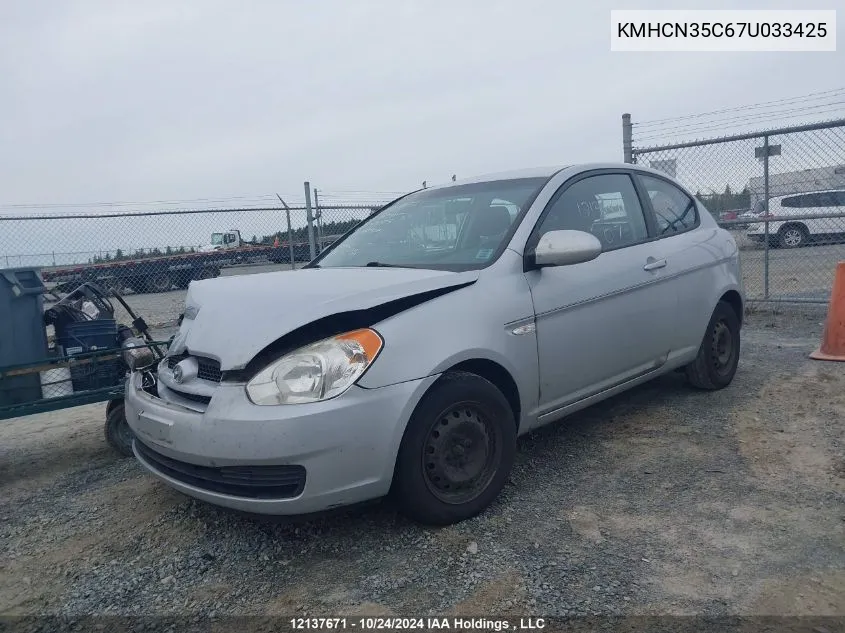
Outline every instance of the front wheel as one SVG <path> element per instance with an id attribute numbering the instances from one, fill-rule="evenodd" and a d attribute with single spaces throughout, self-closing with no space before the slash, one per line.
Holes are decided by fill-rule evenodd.
<path id="1" fill-rule="evenodd" d="M 449 525 L 475 516 L 489 506 L 500 493 L 509 476 L 516 452 L 516 421 L 508 401 L 497 387 L 479 375 L 463 372 L 448 372 L 439 379 L 419 403 L 410 420 L 401 444 L 395 471 L 393 494 L 404 513 L 418 522 L 433 525 Z"/>
<path id="2" fill-rule="evenodd" d="M 721 300 L 717 305 L 712 315 L 697 355 L 696 359 L 685 368 L 687 379 L 695 388 L 710 390 L 722 389 L 731 383 L 736 372 L 740 350 L 740 320 L 732 306 Z"/>
<path id="3" fill-rule="evenodd" d="M 104 431 L 106 440 L 110 446 L 123 456 L 128 457 L 133 456 L 132 445 L 134 435 L 128 424 L 125 415 L 124 403 L 114 401 L 115 405 L 111 403 L 107 409 L 106 421 Z"/>

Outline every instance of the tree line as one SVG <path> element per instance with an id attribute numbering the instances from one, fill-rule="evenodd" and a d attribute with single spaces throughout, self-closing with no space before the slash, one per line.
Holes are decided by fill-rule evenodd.
<path id="1" fill-rule="evenodd" d="M 732 191 L 730 185 L 726 185 L 724 192 L 720 193 L 712 191 L 709 193 L 696 192 L 696 196 L 705 206 L 710 212 L 716 214 L 725 211 L 746 210 L 750 208 L 751 202 L 751 193 L 746 185 L 741 191 L 736 193 Z"/>
<path id="2" fill-rule="evenodd" d="M 322 225 L 322 235 L 326 236 L 343 234 L 350 230 L 361 221 L 353 218 L 352 220 L 324 222 Z M 275 232 L 275 233 L 263 236 L 259 242 L 253 235 L 253 241 L 265 244 L 272 244 L 277 237 L 281 243 L 287 242 L 288 238 L 288 233 L 286 229 Z M 291 230 L 294 243 L 308 241 L 308 231 L 307 227 L 301 227 Z M 317 238 L 316 225 L 314 231 L 316 241 Z"/>
<path id="3" fill-rule="evenodd" d="M 119 248 L 113 253 L 109 252 L 89 258 L 89 263 L 97 264 L 122 261 L 183 254 L 195 253 L 197 248 L 181 246 L 177 248 L 168 246 L 163 249 L 157 247 L 150 249 L 137 249 L 133 252 L 123 250 Z"/>
<path id="4" fill-rule="evenodd" d="M 158 247 L 147 249 L 137 249 L 133 252 L 119 249 L 89 258 L 88 263 L 97 264 L 175 255 L 197 253 L 196 247 L 172 247 L 168 246 L 163 249 Z M 353 219 L 344 221 L 330 221 L 322 224 L 322 235 L 326 236 L 333 235 L 339 235 L 345 233 L 361 221 Z M 287 242 L 288 236 L 287 230 L 281 230 L 269 235 L 265 235 L 259 240 L 256 234 L 252 236 L 252 242 L 265 245 L 272 245 L 277 237 L 281 243 Z M 306 226 L 291 230 L 294 243 L 303 242 L 308 242 L 308 231 Z M 317 235 L 315 226 L 315 240 Z"/>

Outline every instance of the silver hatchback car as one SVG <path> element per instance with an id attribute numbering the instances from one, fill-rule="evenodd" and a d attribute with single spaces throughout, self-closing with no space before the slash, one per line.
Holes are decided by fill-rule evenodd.
<path id="1" fill-rule="evenodd" d="M 681 369 L 696 388 L 721 389 L 732 381 L 739 357 L 743 302 L 738 251 L 734 239 L 685 188 L 659 172 L 627 164 L 594 164 L 500 174 L 417 191 L 398 199 L 371 215 L 301 270 L 204 280 L 191 283 L 180 329 L 156 372 L 134 370 L 126 386 L 126 418 L 135 435 L 134 455 L 153 474 L 187 495 L 246 512 L 286 515 L 316 512 L 389 495 L 413 518 L 428 524 L 450 524 L 478 514 L 495 500 L 510 474 L 518 436 L 667 372 Z"/>

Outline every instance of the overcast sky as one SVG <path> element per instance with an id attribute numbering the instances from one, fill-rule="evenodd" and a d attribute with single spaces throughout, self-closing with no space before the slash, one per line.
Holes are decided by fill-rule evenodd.
<path id="1" fill-rule="evenodd" d="M 407 191 L 426 179 L 430 183 L 510 168 L 621 158 L 620 115 L 627 110 L 638 120 L 650 120 L 796 96 L 845 86 L 845 51 L 830 53 L 610 53 L 610 8 L 793 8 L 793 1 L 698 2 L 521 0 L 354 0 L 216 2 L 211 0 L 140 1 L 3 0 L 0 11 L 0 205 L 24 204 L 246 198 L 281 192 L 296 201 L 306 179 L 330 194 Z M 845 0 L 827 0 L 814 8 L 845 8 Z"/>

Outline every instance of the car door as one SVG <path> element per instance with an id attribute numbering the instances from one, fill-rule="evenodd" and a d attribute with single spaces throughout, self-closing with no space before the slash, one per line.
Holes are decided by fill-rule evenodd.
<path id="1" fill-rule="evenodd" d="M 673 351 L 682 354 L 694 351 L 698 348 L 715 304 L 714 295 L 716 268 L 728 254 L 721 251 L 726 241 L 718 239 L 719 227 L 715 224 L 709 228 L 702 228 L 699 209 L 693 197 L 666 178 L 639 172 L 634 177 L 643 194 L 646 215 L 654 229 L 656 239 L 655 246 L 659 248 L 666 263 L 664 274 L 673 291 L 676 303 L 673 309 L 674 324 L 671 330 Z"/>
<path id="2" fill-rule="evenodd" d="M 526 253 L 534 248 L 542 234 L 551 230 L 573 229 L 591 232 L 602 241 L 604 251 L 594 260 L 574 265 L 528 270 L 526 274 L 535 308 L 540 382 L 540 415 L 547 414 L 594 394 L 659 368 L 669 355 L 672 311 L 675 305 L 672 289 L 661 282 L 665 264 L 659 245 L 651 241 L 640 199 L 628 170 L 588 172 L 565 183 L 549 201 L 526 245 Z"/>
<path id="3" fill-rule="evenodd" d="M 828 191 L 804 195 L 806 201 L 802 206 L 802 213 L 811 216 L 835 215 L 843 212 L 843 206 L 845 206 L 845 192 Z M 811 217 L 803 220 L 804 225 L 808 228 L 809 236 L 827 236 L 843 233 L 843 218 Z"/>

